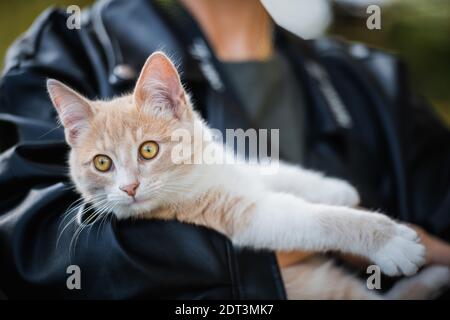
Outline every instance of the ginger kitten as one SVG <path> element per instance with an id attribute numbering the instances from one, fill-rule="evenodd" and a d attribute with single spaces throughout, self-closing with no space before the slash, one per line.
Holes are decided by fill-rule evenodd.
<path id="1" fill-rule="evenodd" d="M 358 192 L 346 182 L 283 163 L 270 175 L 261 175 L 257 166 L 245 164 L 240 165 L 195 163 L 194 159 L 202 156 L 206 149 L 231 158 L 222 145 L 212 141 L 210 130 L 193 108 L 172 62 L 162 52 L 156 52 L 149 57 L 142 70 L 133 93 L 107 101 L 90 101 L 56 80 L 48 80 L 47 85 L 50 96 L 65 130 L 66 139 L 71 147 L 69 164 L 71 177 L 84 199 L 102 210 L 102 214 L 113 212 L 119 219 L 134 217 L 150 219 L 174 219 L 188 223 L 209 227 L 225 235 L 237 246 L 274 250 L 301 250 L 319 252 L 338 251 L 360 255 L 374 262 L 388 275 L 413 275 L 424 262 L 425 252 L 415 231 L 381 214 L 354 208 L 359 202 Z M 363 283 L 336 266 L 328 259 L 316 256 L 301 264 L 281 270 L 289 299 L 375 299 L 381 297 L 366 289 Z M 406 280 L 389 298 L 400 298 L 411 292 L 411 288 L 422 288 L 414 298 L 425 298 L 449 280 L 448 269 L 441 267 L 431 267 L 414 277 Z M 181 142 L 191 153 L 183 153 L 181 161 L 174 161 L 174 155 Z M 171 134 L 181 130 L 193 138 L 175 142 Z M 203 132 L 201 144 L 192 143 L 199 127 Z"/>

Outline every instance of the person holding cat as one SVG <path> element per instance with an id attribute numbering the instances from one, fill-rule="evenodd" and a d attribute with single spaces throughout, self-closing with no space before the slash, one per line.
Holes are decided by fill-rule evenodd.
<path id="1" fill-rule="evenodd" d="M 46 78 L 58 79 L 93 100 L 107 100 L 139 88 L 135 84 L 146 58 L 163 44 L 164 50 L 178 59 L 184 83 L 191 93 L 196 110 L 215 128 L 280 128 L 280 153 L 284 160 L 318 170 L 351 182 L 359 191 L 362 207 L 378 208 L 398 219 L 419 224 L 448 240 L 448 203 L 449 181 L 446 169 L 450 152 L 443 147 L 450 141 L 448 131 L 431 116 L 428 109 L 406 95 L 398 106 L 380 86 L 391 83 L 379 83 L 366 73 L 376 74 L 367 57 L 364 62 L 348 55 L 350 45 L 332 40 L 304 41 L 275 26 L 259 1 L 219 1 L 185 0 L 180 2 L 162 1 L 100 1 L 85 13 L 90 16 L 80 30 L 65 30 L 65 13 L 55 10 L 46 12 L 34 25 L 27 36 L 17 42 L 9 52 L 0 90 L 1 129 L 9 134 L 2 139 L 2 168 L 0 185 L 5 196 L 1 203 L 0 238 L 2 248 L 0 271 L 8 271 L 8 279 L 1 278 L 1 290 L 9 297 L 37 296 L 44 287 L 47 297 L 111 298 L 162 297 L 215 298 L 280 298 L 297 296 L 291 292 L 302 285 L 295 282 L 295 274 L 321 268 L 322 262 L 307 252 L 256 252 L 234 246 L 255 240 L 254 236 L 242 234 L 231 243 L 219 233 L 229 235 L 228 231 L 203 222 L 207 229 L 176 222 L 115 220 L 111 214 L 100 223 L 76 222 L 77 215 L 63 216 L 77 196 L 67 186 L 65 163 L 66 147 L 61 130 L 53 131 L 56 115 L 45 89 Z M 82 106 L 74 111 L 59 114 L 67 132 L 66 138 L 71 146 L 81 129 L 68 130 L 74 119 L 83 120 L 80 110 L 90 110 L 91 102 L 58 82 L 49 82 L 49 89 L 55 107 Z M 426 249 L 428 264 L 450 265 L 450 246 L 414 225 Z M 172 75 L 157 81 L 177 85 L 178 74 L 167 58 L 152 58 L 143 69 L 157 70 L 148 74 Z M 86 274 L 84 291 L 69 291 L 63 287 L 66 267 L 75 262 Z M 339 192 L 346 184 L 337 182 L 324 193 L 335 199 L 332 204 L 357 205 L 359 196 L 354 192 Z M 138 145 L 142 157 L 156 158 L 159 148 L 150 140 Z M 114 164 L 106 157 L 93 159 L 97 167 L 110 169 Z M 354 282 L 342 271 L 336 271 L 336 285 Z M 313 202 L 318 188 L 305 188 L 300 195 Z M 325 298 L 362 298 L 360 294 L 346 296 L 344 286 L 340 294 L 319 296 Z M 122 191 L 130 196 L 141 188 L 138 183 L 130 183 Z M 409 268 L 402 264 L 402 272 L 410 275 L 421 264 L 411 256 L 414 265 Z M 315 298 L 316 286 L 306 289 L 298 297 Z M 410 229 L 398 229 L 407 241 L 415 241 Z M 419 156 L 437 145 L 442 146 L 424 160 Z M 71 174 L 78 190 L 82 169 Z M 443 273 L 440 269 L 419 279 L 434 279 Z M 268 182 L 280 189 L 287 177 Z M 83 228 L 96 229 L 100 237 L 90 239 L 95 232 L 80 232 Z M 115 115 L 121 114 L 129 103 L 123 100 Z M 44 277 L 36 277 L 43 268 L 53 270 Z M 386 56 L 384 62 L 396 69 L 397 63 Z M 289 249 L 285 246 L 260 245 L 269 249 Z M 187 217 L 197 209 L 193 204 L 191 209 L 179 215 Z M 112 124 L 103 128 L 105 134 L 115 128 Z M 397 114 L 411 117 L 411 122 L 398 118 Z M 404 142 L 409 137 L 416 137 L 413 145 Z M 387 105 L 401 109 L 391 112 L 385 109 Z M 112 118 L 120 123 L 127 117 Z M 304 249 L 319 249 L 315 244 Z M 279 267 L 289 271 L 282 273 L 282 282 Z M 63 118 L 72 114 L 79 115 L 74 118 Z M 248 206 L 258 206 L 263 199 Z M 347 251 L 361 254 L 360 249 Z M 408 92 L 405 86 L 398 94 Z M 94 110 L 105 110 L 99 104 Z M 316 267 L 301 271 L 307 265 Z M 421 281 L 425 288 L 431 282 Z M 301 189 L 301 182 L 292 186 Z M 75 247 L 68 253 L 74 239 Z M 275 205 L 272 214 L 278 216 Z M 101 286 L 89 286 L 100 281 Z M 118 273 L 122 280 L 115 281 Z"/>

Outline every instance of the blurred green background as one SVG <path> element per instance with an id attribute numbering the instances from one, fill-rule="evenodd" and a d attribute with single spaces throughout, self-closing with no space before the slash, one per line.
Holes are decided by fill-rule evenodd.
<path id="1" fill-rule="evenodd" d="M 382 29 L 370 31 L 366 27 L 365 23 L 367 15 L 362 14 L 358 15 L 350 14 L 348 10 L 334 6 L 335 17 L 333 23 L 329 29 L 329 34 L 342 36 L 350 40 L 359 41 L 397 53 L 406 61 L 410 69 L 413 83 L 418 92 L 425 95 L 433 104 L 438 112 L 450 127 L 450 0 L 397 0 L 392 5 L 382 8 Z M 0 5 L 0 60 L 2 65 L 6 50 L 13 40 L 19 35 L 26 30 L 39 13 L 50 6 L 58 6 L 65 7 L 74 3 L 82 7 L 91 4 L 94 0 L 23 0 L 7 1 L 1 0 Z"/>
<path id="2" fill-rule="evenodd" d="M 407 63 L 414 86 L 417 92 L 426 96 L 436 108 L 437 112 L 443 117 L 450 128 L 450 0 L 396 0 L 393 4 L 383 8 L 381 16 L 382 30 L 368 30 L 364 27 L 367 14 L 359 18 L 346 14 L 344 10 L 335 10 L 335 20 L 328 33 L 342 36 L 347 39 L 366 43 L 398 54 Z"/>

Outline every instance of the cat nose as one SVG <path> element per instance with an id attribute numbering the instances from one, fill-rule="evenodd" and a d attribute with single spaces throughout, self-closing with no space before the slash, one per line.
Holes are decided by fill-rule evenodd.
<path id="1" fill-rule="evenodd" d="M 134 197 L 136 193 L 136 189 L 138 188 L 139 184 L 139 182 L 135 182 L 127 185 L 121 186 L 118 188 L 124 192 L 126 192 L 129 196 Z"/>

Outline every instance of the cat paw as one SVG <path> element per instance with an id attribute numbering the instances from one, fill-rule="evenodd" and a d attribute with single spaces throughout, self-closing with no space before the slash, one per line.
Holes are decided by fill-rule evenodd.
<path id="1" fill-rule="evenodd" d="M 345 181 L 331 178 L 327 180 L 327 184 L 325 185 L 323 190 L 326 194 L 324 203 L 331 205 L 343 206 L 352 207 L 356 207 L 360 202 L 360 197 L 358 192 L 352 185 Z"/>
<path id="2" fill-rule="evenodd" d="M 394 234 L 392 238 L 370 257 L 380 268 L 385 274 L 390 276 L 405 275 L 409 276 L 415 274 L 418 270 L 425 262 L 425 247 L 420 242 L 420 238 L 414 230 L 404 225 L 396 224 L 394 227 Z"/>

